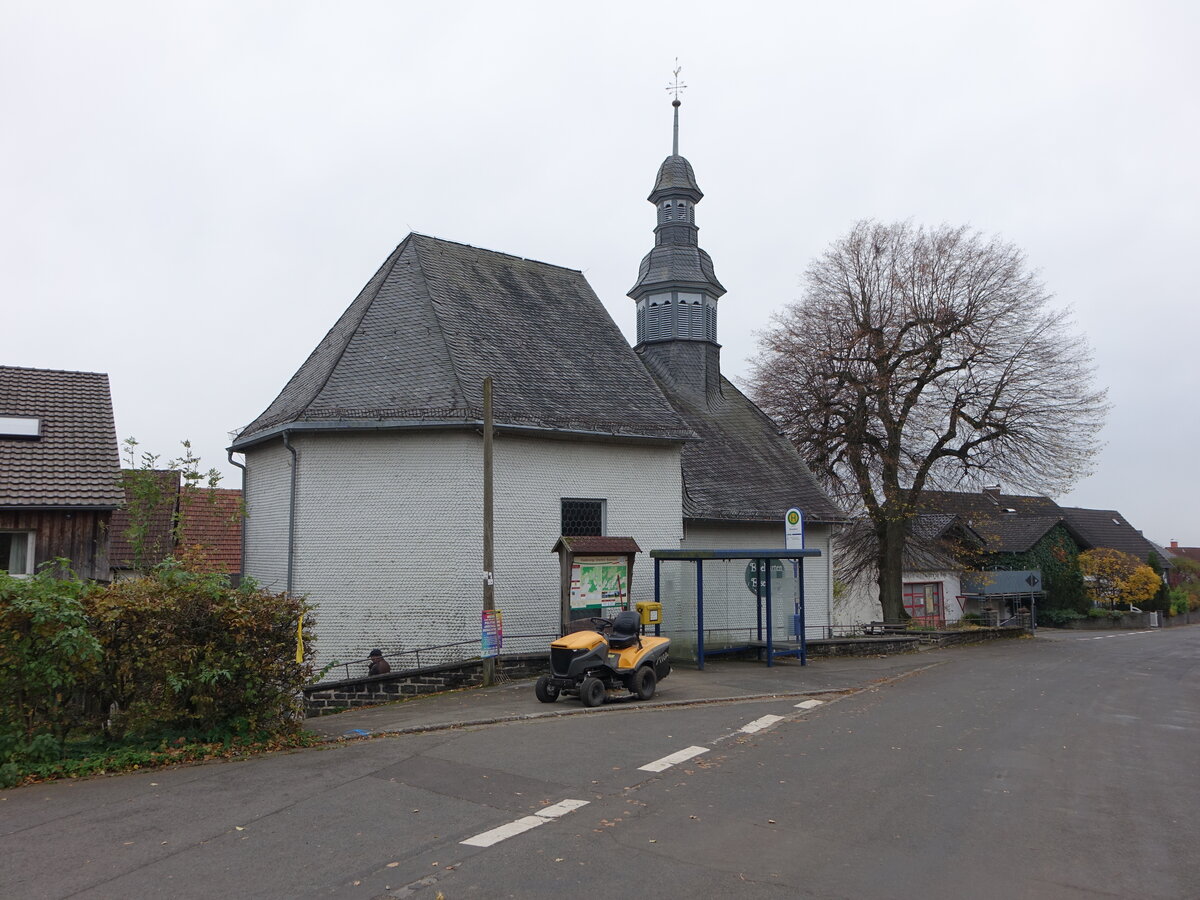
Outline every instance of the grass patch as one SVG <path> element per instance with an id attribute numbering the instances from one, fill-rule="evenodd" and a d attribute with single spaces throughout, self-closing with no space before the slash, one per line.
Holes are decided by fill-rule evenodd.
<path id="1" fill-rule="evenodd" d="M 38 760 L 17 757 L 0 766 L 0 787 L 12 787 L 71 778 L 121 774 L 176 765 L 220 759 L 240 759 L 271 752 L 316 746 L 322 743 L 320 736 L 298 729 L 283 735 L 231 736 L 216 740 L 181 737 L 169 739 L 117 742 L 106 741 L 98 737 L 67 740 L 58 759 Z"/>

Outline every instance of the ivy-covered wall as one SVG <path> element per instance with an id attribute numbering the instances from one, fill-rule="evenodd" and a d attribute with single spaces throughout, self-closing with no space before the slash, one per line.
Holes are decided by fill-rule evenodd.
<path id="1" fill-rule="evenodd" d="M 1046 596 L 1040 605 L 1042 609 L 1072 609 L 1083 613 L 1092 606 L 1084 593 L 1082 576 L 1078 562 L 1080 551 L 1078 545 L 1062 525 L 1056 525 L 1029 550 L 1022 553 L 1003 553 L 989 554 L 986 558 L 986 566 L 1007 570 L 1041 570 L 1046 592 Z"/>

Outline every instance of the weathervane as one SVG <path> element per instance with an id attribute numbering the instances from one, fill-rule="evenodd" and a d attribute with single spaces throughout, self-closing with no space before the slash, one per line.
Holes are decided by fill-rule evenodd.
<path id="1" fill-rule="evenodd" d="M 678 57 L 675 60 L 675 67 L 673 71 L 674 78 L 674 82 L 666 87 L 666 90 L 674 93 L 673 106 L 680 106 L 679 95 L 681 91 L 687 88 L 687 85 L 680 83 L 679 77 L 681 69 L 678 63 Z"/>
<path id="2" fill-rule="evenodd" d="M 673 156 L 679 156 L 679 108 L 681 104 L 679 97 L 680 92 L 687 88 L 686 84 L 681 83 L 679 79 L 681 68 L 676 57 L 674 72 L 674 82 L 668 85 L 666 90 L 675 94 L 672 103 L 674 110 L 673 143 Z"/>

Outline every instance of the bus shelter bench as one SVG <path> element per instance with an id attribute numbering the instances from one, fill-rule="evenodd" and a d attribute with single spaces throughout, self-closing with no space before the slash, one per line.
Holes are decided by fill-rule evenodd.
<path id="1" fill-rule="evenodd" d="M 875 636 L 884 636 L 898 634 L 902 634 L 907 632 L 907 625 L 902 623 L 877 622 L 866 623 L 862 626 L 864 635 Z"/>

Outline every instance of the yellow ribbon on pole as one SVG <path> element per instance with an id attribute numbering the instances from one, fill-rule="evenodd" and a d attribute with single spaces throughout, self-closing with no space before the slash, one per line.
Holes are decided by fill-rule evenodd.
<path id="1" fill-rule="evenodd" d="M 297 642 L 295 660 L 297 664 L 302 664 L 304 660 L 303 618 L 305 613 L 301 612 L 298 620 L 297 635 Z"/>

